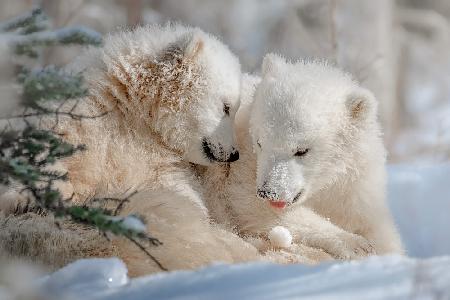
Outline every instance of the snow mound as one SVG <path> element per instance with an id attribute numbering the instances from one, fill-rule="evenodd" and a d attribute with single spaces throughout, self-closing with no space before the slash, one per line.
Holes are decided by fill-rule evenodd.
<path id="1" fill-rule="evenodd" d="M 388 195 L 390 208 L 392 212 L 409 256 L 425 258 L 426 257 L 446 255 L 450 254 L 450 241 L 449 236 L 450 220 L 449 216 L 450 208 L 450 163 L 445 164 L 427 165 L 395 165 L 389 167 Z"/>
<path id="2" fill-rule="evenodd" d="M 120 287 L 125 285 L 129 282 L 126 265 L 119 258 L 111 258 L 109 259 L 82 259 L 70 264 L 48 276 L 42 278 L 38 284 L 41 291 L 40 294 L 47 295 L 51 299 L 91 299 L 96 290 L 103 293 L 111 289 Z"/>
<path id="3" fill-rule="evenodd" d="M 423 260 L 394 256 L 374 257 L 361 261 L 319 265 L 314 267 L 301 265 L 279 265 L 264 263 L 257 263 L 234 265 L 217 265 L 194 271 L 182 271 L 160 274 L 133 279 L 127 284 L 123 278 L 124 266 L 115 259 L 82 260 L 74 263 L 45 278 L 42 284 L 45 290 L 50 292 L 49 297 L 54 299 L 55 286 L 70 293 L 71 298 L 78 299 L 114 300 L 175 299 L 294 299 L 302 298 L 311 299 L 448 299 L 450 295 L 450 257 L 441 257 Z M 121 275 L 117 278 L 116 284 L 110 285 L 107 275 L 112 273 Z M 53 290 L 47 290 L 51 286 Z"/>

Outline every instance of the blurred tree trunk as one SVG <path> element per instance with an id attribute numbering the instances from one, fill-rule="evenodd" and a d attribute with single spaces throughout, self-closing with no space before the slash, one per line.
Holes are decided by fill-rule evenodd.
<path id="1" fill-rule="evenodd" d="M 132 27 L 133 27 L 142 23 L 142 8 L 143 10 L 142 0 L 127 0 L 129 1 L 124 1 L 124 5 L 126 6 L 127 12 L 127 24 Z"/>
<path id="2" fill-rule="evenodd" d="M 389 145 L 396 126 L 397 112 L 397 54 L 398 50 L 395 41 L 396 26 L 394 20 L 394 1 L 388 0 L 349 0 L 341 1 L 331 0 L 331 6 L 334 10 L 334 15 L 330 21 L 335 24 L 330 28 L 336 32 L 331 35 L 336 37 L 336 45 L 332 48 L 338 51 L 334 55 L 339 66 L 353 73 L 360 82 L 374 93 L 379 102 L 379 116 L 384 129 L 386 143 Z"/>

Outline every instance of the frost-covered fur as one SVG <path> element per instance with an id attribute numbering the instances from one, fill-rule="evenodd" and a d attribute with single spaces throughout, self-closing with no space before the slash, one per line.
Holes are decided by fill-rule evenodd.
<path id="1" fill-rule="evenodd" d="M 146 212 L 147 224 L 150 233 L 161 240 L 164 244 L 157 247 L 145 247 L 168 270 L 188 269 L 206 265 L 216 261 L 232 263 L 248 261 L 263 260 L 281 263 L 298 263 L 311 264 L 330 259 L 329 255 L 321 250 L 298 244 L 294 245 L 288 250 L 271 249 L 260 237 L 249 238 L 245 241 L 230 231 L 211 224 L 203 217 L 202 213 L 187 201 L 186 196 L 174 197 L 173 192 L 154 191 L 148 190 L 139 192 L 131 198 L 132 205 L 125 207 L 124 213 Z M 51 271 L 79 258 L 120 256 L 126 263 L 131 277 L 162 271 L 159 267 L 140 249 L 124 238 L 113 237 L 110 243 L 98 231 L 63 219 L 58 221 L 59 227 L 55 226 L 53 217 L 28 213 L 21 215 L 10 214 L 6 216 L 0 213 L 0 258 L 14 258 L 41 264 Z M 264 251 L 264 255 L 260 254 L 257 248 Z"/>
<path id="2" fill-rule="evenodd" d="M 241 74 L 238 59 L 218 40 L 198 29 L 170 25 L 164 27 L 152 26 L 139 28 L 131 32 L 123 32 L 108 37 L 102 49 L 92 49 L 74 65 L 78 68 L 86 68 L 85 77 L 89 87 L 90 96 L 79 104 L 77 112 L 81 114 L 98 115 L 106 111 L 106 116 L 78 123 L 70 120 L 60 120 L 57 130 L 61 131 L 70 142 L 85 144 L 88 150 L 63 162 L 68 171 L 74 194 L 74 201 L 79 203 L 93 197 L 123 197 L 134 191 L 140 192 L 130 200 L 123 214 L 140 214 L 147 220 L 149 232 L 162 240 L 165 244 L 154 249 L 154 256 L 170 270 L 195 267 L 217 260 L 232 261 L 247 255 L 256 256 L 257 250 L 248 247 L 249 255 L 242 246 L 239 253 L 226 246 L 237 237 L 219 235 L 220 230 L 209 226 L 208 214 L 203 202 L 200 187 L 191 163 L 207 165 L 217 162 L 231 162 L 237 159 L 233 126 L 235 113 L 238 109 Z M 131 274 L 138 275 L 151 272 L 156 267 L 136 246 L 119 239 L 115 241 L 120 257 L 127 262 Z M 62 186 L 67 195 L 72 189 Z"/>
<path id="3" fill-rule="evenodd" d="M 136 211 L 147 212 L 148 228 L 154 236 L 159 237 L 165 243 L 161 246 L 149 248 L 150 252 L 166 267 L 170 270 L 195 268 L 213 263 L 218 261 L 232 263 L 260 260 L 264 260 L 281 263 L 288 263 L 293 262 L 310 264 L 320 260 L 330 259 L 328 255 L 319 250 L 301 245 L 294 247 L 295 251 L 275 251 L 265 245 L 260 245 L 267 248 L 264 256 L 260 255 L 257 248 L 253 245 L 262 242 L 256 238 L 249 243 L 237 235 L 219 225 L 210 224 L 209 220 L 205 219 L 199 211 L 186 204 L 187 197 L 181 194 L 174 198 L 172 192 L 165 193 L 159 189 L 158 191 L 144 191 L 133 197 L 133 206 L 128 206 L 123 213 L 127 214 Z M 142 251 L 124 239 L 116 239 L 113 244 L 119 249 L 119 256 L 125 260 L 132 276 L 160 271 Z M 177 220 L 172 219 L 174 215 L 178 216 Z"/>
<path id="4" fill-rule="evenodd" d="M 106 116 L 77 122 L 68 118 L 59 120 L 57 128 L 69 142 L 86 144 L 88 150 L 65 161 L 76 200 L 80 202 L 92 197 L 108 197 L 121 194 L 128 190 L 135 190 L 150 185 L 155 188 L 164 187 L 171 189 L 185 188 L 193 194 L 190 201 L 203 208 L 191 184 L 192 178 L 189 162 L 206 165 L 218 161 L 222 162 L 235 160 L 238 156 L 235 146 L 233 127 L 234 115 L 239 105 L 240 67 L 237 58 L 218 40 L 198 29 L 179 26 L 152 26 L 139 28 L 134 31 L 117 33 L 106 38 L 105 45 L 99 49 L 92 49 L 76 62 L 72 68 L 85 70 L 85 76 L 90 95 L 79 103 L 75 112 L 87 116 L 97 116 L 107 112 Z"/>
<path id="5" fill-rule="evenodd" d="M 201 188 L 191 163 L 207 165 L 217 162 L 232 162 L 238 158 L 233 131 L 234 116 L 239 104 L 241 73 L 238 59 L 220 41 L 198 29 L 174 24 L 163 27 L 155 26 L 142 27 L 130 32 L 121 32 L 107 37 L 102 48 L 91 49 L 72 66 L 76 70 L 85 70 L 84 76 L 90 94 L 77 105 L 71 113 L 78 115 L 93 116 L 80 121 L 60 116 L 56 127 L 53 119 L 45 120 L 45 125 L 62 134 L 65 139 L 74 144 L 85 144 L 87 150 L 62 161 L 62 168 L 68 171 L 69 183 L 58 186 L 67 198 L 74 193 L 73 202 L 83 204 L 94 197 L 124 197 L 135 191 L 140 191 L 129 203 L 123 213 L 140 213 L 148 222 L 149 232 L 162 240 L 165 244 L 157 248 L 155 255 L 170 270 L 197 266 L 217 260 L 230 261 L 248 256 L 257 257 L 257 250 L 249 245 L 247 254 L 244 247 L 239 247 L 239 252 L 228 246 L 238 237 L 220 235 L 220 230 L 209 225 L 209 217 L 201 196 Z M 133 253 L 140 251 L 136 246 L 117 241 L 117 248 L 121 258 L 130 263 L 130 272 L 134 275 L 151 272 L 156 266 L 144 256 L 144 260 L 137 259 Z M 67 103 L 60 111 L 69 110 L 73 103 Z"/>
<path id="6" fill-rule="evenodd" d="M 324 63 L 316 62 L 299 62 L 292 65 L 276 55 L 268 55 L 263 62 L 262 79 L 251 76 L 245 78 L 240 109 L 236 117 L 237 137 L 242 159 L 228 167 L 217 166 L 209 167 L 205 174 L 205 184 L 209 186 L 208 207 L 217 221 L 244 234 L 266 236 L 274 226 L 281 225 L 289 229 L 295 242 L 323 249 L 337 258 L 354 258 L 371 254 L 403 253 L 401 242 L 385 202 L 385 152 L 377 119 L 376 101 L 370 92 L 360 87 L 346 74 Z"/>
<path id="7" fill-rule="evenodd" d="M 85 76 L 91 95 L 79 103 L 74 113 L 93 116 L 109 113 L 100 118 L 85 119 L 80 122 L 66 118 L 60 118 L 56 128 L 69 141 L 75 144 L 83 143 L 88 150 L 63 161 L 63 168 L 68 170 L 70 184 L 60 186 L 66 196 L 74 194 L 74 203 L 84 203 L 92 197 L 123 197 L 134 191 L 138 191 L 124 208 L 123 214 L 137 213 L 145 217 L 149 233 L 161 240 L 164 245 L 146 248 L 168 269 L 173 270 L 198 267 L 216 261 L 235 262 L 263 259 L 253 245 L 262 242 L 256 236 L 250 245 L 232 232 L 211 224 L 202 197 L 202 190 L 191 162 L 206 165 L 214 161 L 229 162 L 236 160 L 238 155 L 234 145 L 233 128 L 235 113 L 238 107 L 241 76 L 238 60 L 219 41 L 199 30 L 180 26 L 156 27 L 152 26 L 110 36 L 102 49 L 92 49 L 74 65 L 74 69 L 86 69 Z M 40 243 L 37 249 L 33 245 L 41 240 L 60 241 L 59 232 L 50 230 L 46 219 L 35 218 L 36 226 L 20 226 L 18 232 L 26 237 L 16 246 L 27 249 L 22 256 L 38 256 L 42 261 L 51 262 L 52 255 L 58 254 L 51 243 Z M 161 271 L 140 249 L 126 240 L 117 238 L 109 249 L 127 262 L 131 276 Z M 310 263 L 328 257 L 326 253 L 300 244 L 291 253 L 266 249 L 265 259 L 278 262 L 299 262 Z M 75 226 L 87 244 L 103 249 L 106 243 L 100 236 L 83 234 L 80 227 Z M 78 252 L 69 251 L 74 245 L 68 241 L 61 251 L 67 255 L 67 262 L 78 257 Z M 15 226 L 1 228 L 6 237 L 16 235 Z M 9 215 L 7 225 L 21 222 L 20 218 Z M 84 258 L 92 256 L 92 252 L 76 248 Z M 47 126 L 54 126 L 53 120 L 47 120 Z M 14 247 L 7 250 L 12 254 L 16 253 Z"/>
<path id="8" fill-rule="evenodd" d="M 77 259 L 88 257 L 109 257 L 118 255 L 117 249 L 112 245 L 97 231 L 81 225 L 75 224 L 69 221 L 65 221 L 59 220 L 59 228 L 55 224 L 55 219 L 51 216 L 43 216 L 31 212 L 19 215 L 5 215 L 0 212 L 0 259 L 18 259 L 27 261 L 44 266 L 51 270 L 59 268 Z"/>

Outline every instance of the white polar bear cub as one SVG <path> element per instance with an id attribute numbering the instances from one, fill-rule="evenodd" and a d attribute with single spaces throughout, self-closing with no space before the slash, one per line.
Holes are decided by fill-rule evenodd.
<path id="1" fill-rule="evenodd" d="M 87 150 L 62 161 L 62 168 L 68 171 L 69 183 L 58 186 L 67 198 L 73 193 L 73 203 L 84 204 L 94 198 L 124 197 L 134 191 L 139 191 L 124 208 L 123 214 L 140 214 L 146 218 L 149 232 L 162 240 L 164 245 L 154 248 L 153 255 L 171 270 L 197 267 L 216 260 L 232 261 L 245 259 L 243 245 L 237 254 L 225 245 L 239 243 L 239 238 L 210 226 L 208 213 L 202 197 L 202 190 L 192 164 L 208 165 L 220 162 L 233 162 L 239 158 L 234 135 L 234 117 L 239 105 L 241 71 L 238 59 L 221 41 L 199 29 L 177 25 L 158 26 L 153 25 L 113 34 L 107 37 L 102 48 L 89 49 L 72 68 L 83 70 L 89 95 L 78 103 L 59 108 L 79 115 L 94 116 L 80 121 L 62 116 L 56 126 L 54 119 L 45 120 L 45 125 L 52 128 L 73 144 L 86 144 Z M 125 260 L 132 275 L 142 275 L 159 269 L 146 258 L 137 247 L 120 239 L 114 242 L 120 257 Z M 249 257 L 256 257 L 257 250 L 249 246 Z M 39 253 L 46 253 L 42 248 Z"/>
<path id="2" fill-rule="evenodd" d="M 69 181 L 73 187 L 74 201 L 81 203 L 94 197 L 121 197 L 125 191 L 140 190 L 149 186 L 157 188 L 159 184 L 178 190 L 180 183 L 188 182 L 192 179 L 175 179 L 178 171 L 192 175 L 190 163 L 205 165 L 220 162 L 232 162 L 239 158 L 233 131 L 234 115 L 239 106 L 239 95 L 241 74 L 239 60 L 226 46 L 214 37 L 198 29 L 176 25 L 159 26 L 153 25 L 113 34 L 107 37 L 103 47 L 91 49 L 81 56 L 72 67 L 75 71 L 82 70 L 90 94 L 75 106 L 75 114 L 89 116 L 104 116 L 100 118 L 86 119 L 82 121 L 61 117 L 56 127 L 53 119 L 48 120 L 46 126 L 53 128 L 74 144 L 85 144 L 88 150 L 63 161 L 63 167 L 68 170 Z M 64 194 L 70 196 L 72 187 L 62 187 Z M 202 208 L 202 201 L 195 201 Z M 73 102 L 67 108 L 70 112 Z"/>
<path id="3" fill-rule="evenodd" d="M 262 70 L 262 79 L 247 78 L 241 97 L 241 107 L 236 118 L 236 126 L 241 159 L 220 175 L 219 167 L 212 167 L 206 175 L 213 179 L 213 186 L 217 186 L 217 181 L 226 182 L 220 197 L 209 196 L 209 205 L 217 221 L 235 227 L 243 234 L 267 235 L 274 226 L 285 226 L 293 236 L 294 242 L 322 249 L 337 258 L 354 258 L 370 254 L 403 253 L 401 242 L 385 202 L 385 150 L 380 135 L 380 129 L 377 120 L 377 104 L 373 94 L 360 87 L 345 73 L 324 63 L 308 62 L 288 63 L 281 57 L 269 53 L 264 60 Z"/>

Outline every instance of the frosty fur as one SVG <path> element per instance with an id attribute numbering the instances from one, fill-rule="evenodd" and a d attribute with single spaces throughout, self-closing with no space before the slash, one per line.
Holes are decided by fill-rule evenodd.
<path id="1" fill-rule="evenodd" d="M 61 117 L 55 129 L 73 144 L 85 144 L 88 150 L 63 161 L 57 169 L 68 170 L 69 182 L 58 186 L 67 198 L 73 194 L 73 203 L 84 204 L 94 197 L 124 197 L 138 190 L 123 211 L 123 215 L 140 214 L 146 219 L 149 233 L 162 241 L 164 245 L 150 248 L 151 253 L 169 270 L 195 268 L 215 261 L 234 262 L 263 259 L 253 245 L 259 242 L 256 237 L 251 245 L 233 233 L 211 224 L 202 197 L 202 190 L 192 163 L 209 165 L 217 161 L 232 161 L 237 155 L 234 136 L 234 116 L 239 105 L 241 74 L 237 58 L 221 43 L 213 37 L 197 29 L 177 25 L 163 27 L 151 26 L 109 36 L 101 49 L 91 49 L 71 67 L 75 70 L 85 70 L 85 78 L 91 95 L 79 103 L 75 112 L 87 116 L 97 116 L 107 112 L 103 117 L 78 121 Z M 117 255 L 126 262 L 131 276 L 161 271 L 139 248 L 124 239 L 114 238 L 112 244 L 100 253 L 79 246 L 79 239 L 69 239 L 62 243 L 60 232 L 51 230 L 47 219 L 33 218 L 34 226 L 16 226 L 22 219 L 13 216 L 1 217 L 4 236 L 14 236 L 18 232 L 28 238 L 19 240 L 10 248 L 5 248 L 8 253 L 14 254 L 16 248 L 24 249 L 22 257 L 32 256 L 48 265 L 53 255 L 64 252 L 64 262 L 83 257 Z M 265 258 L 279 262 L 315 262 L 317 257 L 328 257 L 321 251 L 298 245 L 297 254 L 268 250 Z M 93 233 L 85 234 L 81 227 L 73 226 L 72 231 L 61 230 L 71 236 L 78 231 L 88 246 L 98 244 L 100 250 L 105 248 L 105 239 Z M 56 125 L 53 119 L 47 119 L 45 125 L 52 128 Z M 55 261 L 50 267 L 59 267 L 59 262 Z M 40 246 L 37 250 L 34 245 L 43 240 Z M 210 150 L 205 154 L 205 143 Z"/>
<path id="2" fill-rule="evenodd" d="M 207 197 L 209 210 L 217 222 L 248 236 L 266 236 L 274 226 L 283 226 L 288 228 L 295 242 L 322 249 L 336 258 L 355 258 L 373 254 L 403 253 L 401 242 L 385 202 L 385 152 L 377 119 L 376 100 L 370 92 L 360 87 L 345 73 L 322 62 L 305 62 L 289 63 L 277 55 L 269 54 L 264 60 L 261 78 L 249 75 L 244 78 L 241 106 L 236 118 L 237 135 L 241 159 L 228 167 L 214 166 L 208 168 L 204 177 L 210 193 Z M 285 201 L 288 206 L 284 209 L 271 208 L 269 201 Z M 294 156 L 300 150 L 303 154 L 307 148 L 307 153 L 300 156 Z"/>
<path id="3" fill-rule="evenodd" d="M 190 201 L 204 210 L 203 205 L 191 183 L 193 179 L 189 162 L 206 165 L 216 161 L 227 161 L 236 153 L 233 129 L 234 115 L 239 105 L 240 67 L 237 58 L 218 40 L 198 29 L 184 27 L 180 25 L 169 25 L 164 27 L 152 26 L 140 28 L 130 32 L 122 32 L 107 37 L 103 48 L 92 48 L 72 65 L 74 70 L 84 70 L 90 96 L 79 103 L 76 113 L 89 116 L 97 116 L 107 112 L 103 118 L 85 119 L 81 122 L 60 118 L 57 131 L 73 144 L 85 144 L 88 150 L 63 162 L 68 171 L 76 201 L 82 203 L 88 198 L 121 196 L 127 191 L 139 190 L 149 186 L 156 189 L 164 187 L 170 190 L 187 189 L 192 195 Z M 226 104 L 228 108 L 228 115 L 223 111 Z M 205 153 L 205 143 L 208 147 L 210 153 Z M 48 120 L 48 126 L 52 126 L 52 120 Z"/>
<path id="4" fill-rule="evenodd" d="M 86 68 L 85 76 L 90 92 L 89 98 L 79 104 L 79 113 L 94 115 L 109 111 L 105 117 L 79 122 L 61 119 L 57 128 L 72 144 L 84 143 L 88 150 L 63 162 L 69 173 L 71 187 L 61 186 L 68 196 L 73 190 L 75 203 L 82 203 L 93 197 L 125 197 L 129 192 L 138 191 L 122 214 L 139 214 L 146 219 L 149 233 L 162 240 L 164 244 L 152 249 L 153 254 L 168 270 L 198 267 L 212 261 L 238 261 L 248 256 L 255 257 L 258 251 L 249 245 L 238 249 L 226 246 L 239 238 L 233 235 L 221 236 L 221 231 L 209 225 L 209 217 L 201 196 L 201 188 L 190 163 L 208 165 L 212 163 L 230 161 L 237 154 L 233 128 L 235 112 L 238 108 L 241 74 L 238 59 L 218 40 L 198 29 L 175 25 L 169 25 L 164 27 L 152 26 L 139 28 L 134 31 L 118 33 L 107 38 L 103 48 L 91 50 L 73 65 L 79 69 Z M 118 249 L 119 256 L 127 263 L 131 275 L 140 275 L 159 270 L 157 266 L 138 248 L 127 240 L 115 239 L 112 244 Z"/>
<path id="5" fill-rule="evenodd" d="M 164 266 L 169 269 L 196 267 L 211 261 L 231 261 L 234 254 L 214 227 L 209 226 L 208 214 L 201 197 L 201 189 L 191 163 L 207 165 L 219 161 L 231 161 L 237 157 L 233 128 L 234 116 L 239 104 L 241 73 L 238 59 L 220 41 L 199 29 L 175 25 L 149 26 L 108 36 L 103 47 L 90 49 L 70 67 L 75 71 L 83 70 L 90 95 L 78 103 L 73 113 L 94 117 L 107 113 L 102 117 L 86 118 L 79 121 L 61 116 L 56 124 L 54 119 L 44 120 L 44 125 L 61 134 L 68 141 L 74 144 L 85 144 L 87 150 L 62 161 L 56 168 L 68 171 L 69 182 L 57 186 L 67 198 L 73 194 L 73 204 L 88 204 L 89 199 L 107 197 L 125 197 L 135 191 L 139 192 L 131 201 L 124 213 L 141 215 L 147 220 L 149 232 L 166 243 L 158 249 L 163 257 L 170 255 L 169 247 L 183 247 L 176 249 Z M 149 261 L 133 260 L 138 248 L 119 239 L 112 242 L 117 244 L 117 254 L 130 264 L 130 273 L 136 275 L 160 270 Z M 256 256 L 257 250 L 249 246 L 249 255 L 240 247 L 236 257 Z M 47 230 L 37 231 L 32 236 L 39 238 L 48 234 Z M 37 240 L 30 237 L 29 244 L 17 245 L 30 249 Z M 3 232 L 13 234 L 14 228 L 4 225 Z M 49 244 L 41 248 L 42 254 L 53 246 Z M 61 112 L 72 107 L 72 103 L 66 103 Z M 105 243 L 100 238 L 97 243 Z M 178 241 L 175 246 L 170 241 Z M 198 259 L 191 259 L 195 254 Z"/>
<path id="6" fill-rule="evenodd" d="M 63 221 L 59 221 L 60 227 L 55 226 L 55 219 L 51 216 L 43 216 L 31 212 L 16 216 L 12 214 L 6 215 L 0 212 L 0 259 L 18 259 L 43 266 L 50 270 L 54 270 L 60 268 L 77 259 L 88 257 L 109 257 L 118 255 L 117 249 L 104 237 L 97 231 L 81 225 L 70 222 Z"/>
<path id="7" fill-rule="evenodd" d="M 231 263 L 261 260 L 283 263 L 294 263 L 313 264 L 319 261 L 332 259 L 329 255 L 321 250 L 299 244 L 292 245 L 288 250 L 273 248 L 262 239 L 257 237 L 249 237 L 245 241 L 230 231 L 207 222 L 195 207 L 187 205 L 184 197 L 174 198 L 172 193 L 165 193 L 161 191 L 143 191 L 131 197 L 133 205 L 127 207 L 125 213 L 147 210 L 147 225 L 152 235 L 158 237 L 164 244 L 157 247 L 147 247 L 148 251 L 169 270 L 192 269 L 219 261 Z M 118 256 L 126 262 L 129 275 L 133 277 L 162 271 L 141 250 L 125 239 L 111 236 L 113 242 L 109 241 L 95 229 L 90 228 L 64 220 L 58 220 L 59 228 L 54 225 L 55 219 L 51 216 L 42 216 L 31 212 L 16 216 L 10 212 L 6 214 L 0 213 L 0 258 L 15 258 L 42 265 L 49 270 L 55 270 L 79 258 Z M 262 249 L 264 256 L 257 251 Z M 173 219 L 175 213 L 179 220 Z"/>
<path id="8" fill-rule="evenodd" d="M 109 111 L 105 117 L 77 122 L 62 118 L 56 128 L 72 143 L 85 143 L 89 150 L 62 163 L 69 172 L 70 184 L 59 187 L 68 195 L 75 193 L 74 201 L 80 204 L 93 197 L 122 197 L 137 190 L 122 214 L 138 213 L 145 216 L 150 233 L 165 244 L 149 250 L 169 270 L 196 268 L 214 261 L 235 262 L 265 259 L 276 262 L 312 263 L 331 258 L 327 253 L 338 258 L 363 257 L 374 250 L 379 254 L 403 251 L 384 202 L 384 149 L 379 136 L 374 98 L 368 92 L 360 88 L 344 74 L 323 64 L 305 64 L 289 65 L 276 56 L 269 56 L 264 63 L 262 84 L 258 78 L 246 77 L 241 90 L 239 65 L 236 58 L 217 40 L 197 29 L 170 26 L 166 27 L 148 27 L 111 36 L 101 50 L 92 49 L 74 65 L 74 69 L 86 69 L 86 77 L 91 93 L 86 104 L 81 103 L 76 112 L 94 116 Z M 316 162 L 322 168 L 301 174 L 295 172 L 284 177 L 296 180 L 290 182 L 271 177 L 270 169 L 278 168 L 265 163 L 276 147 L 264 147 L 272 140 L 284 152 L 278 159 L 283 159 L 300 145 L 283 125 L 297 126 L 298 116 L 286 114 L 293 111 L 302 112 L 302 119 L 322 115 L 315 122 L 323 121 L 327 126 L 312 122 L 313 131 L 306 131 L 317 140 L 317 145 L 326 147 Z M 118 237 L 108 248 L 95 256 L 119 255 L 127 264 L 131 276 L 161 271 L 140 249 Z M 292 203 L 298 187 L 306 189 L 301 198 L 281 213 L 270 208 L 267 201 L 256 197 L 256 191 L 263 184 L 283 200 Z M 55 249 L 51 241 L 59 238 L 47 230 L 37 230 L 17 247 L 29 247 L 44 237 L 50 242 L 42 244 L 39 256 L 46 263 Z M 277 225 L 287 227 L 295 240 L 289 249 L 273 249 L 266 242 L 268 232 Z M 238 147 L 242 159 L 229 165 L 214 165 L 204 151 L 205 138 L 216 161 L 228 161 Z M 277 94 L 300 91 L 313 96 L 314 102 L 293 96 L 290 103 L 277 103 Z M 233 120 L 237 108 L 240 88 L 243 102 L 236 119 L 239 147 L 234 145 Z M 66 261 L 94 255 L 89 246 L 87 251 L 67 251 Z M 87 245 L 98 244 L 102 250 L 106 242 L 100 235 L 83 235 Z M 15 222 L 7 221 L 1 230 L 14 235 Z M 189 162 L 210 166 L 200 173 Z M 197 177 L 205 179 L 207 210 L 202 195 L 205 191 Z M 269 116 L 261 112 L 270 104 L 274 114 Z M 300 88 L 296 86 L 303 77 L 305 85 Z M 257 84 L 256 101 L 252 103 L 254 90 Z M 66 250 L 74 246 L 71 239 L 66 245 Z M 284 120 L 272 127 L 271 120 Z M 209 213 L 214 219 L 217 225 L 210 224 Z M 288 188 L 281 191 L 280 181 Z M 346 128 L 341 135 L 336 130 Z M 329 127 L 329 120 L 337 123 Z M 245 237 L 243 241 L 234 231 Z"/>

